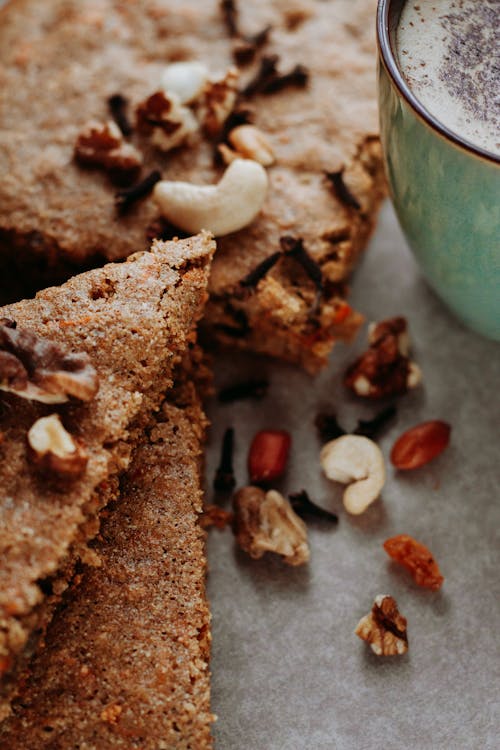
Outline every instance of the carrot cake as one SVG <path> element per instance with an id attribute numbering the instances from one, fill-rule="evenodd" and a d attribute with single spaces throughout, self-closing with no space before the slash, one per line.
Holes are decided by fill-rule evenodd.
<path id="1" fill-rule="evenodd" d="M 184 353 L 206 299 L 206 286 L 214 244 L 205 233 L 187 240 L 166 243 L 155 241 L 151 251 L 135 254 L 126 263 L 114 264 L 75 277 L 61 287 L 42 290 L 35 299 L 0 308 L 0 695 L 7 698 L 73 571 L 75 560 L 98 565 L 98 555 L 86 544 L 98 531 L 98 511 L 118 494 L 118 475 L 129 466 L 131 447 L 162 400 L 171 382 L 173 369 Z"/>
<path id="2" fill-rule="evenodd" d="M 151 236 L 166 238 L 194 231 L 177 204 L 170 205 L 160 184 L 182 181 L 202 186 L 215 185 L 231 170 L 212 212 L 203 191 L 198 198 L 198 219 L 205 228 L 222 234 L 210 281 L 210 298 L 205 317 L 206 333 L 213 342 L 279 356 L 315 371 L 325 363 L 335 340 L 352 338 L 362 318 L 346 304 L 346 283 L 372 230 L 385 189 L 377 129 L 374 22 L 376 0 L 257 0 L 249 4 L 236 0 L 144 0 L 126 3 L 114 0 L 11 0 L 0 12 L 0 169 L 4 175 L 0 187 L 0 294 L 16 297 L 27 283 L 33 289 L 106 261 L 120 259 L 147 245 Z M 255 191 L 247 179 L 252 169 Z"/>

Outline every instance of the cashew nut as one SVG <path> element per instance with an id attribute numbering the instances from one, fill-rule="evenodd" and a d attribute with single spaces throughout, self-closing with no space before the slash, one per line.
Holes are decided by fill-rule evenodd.
<path id="1" fill-rule="evenodd" d="M 163 216 L 175 226 L 187 232 L 195 234 L 205 229 L 217 236 L 225 235 L 243 228 L 253 220 L 262 208 L 268 187 L 268 179 L 265 169 L 253 160 L 237 158 L 230 164 L 217 185 L 200 186 L 185 182 L 159 181 L 154 188 L 153 196 Z"/>
<path id="2" fill-rule="evenodd" d="M 344 435 L 328 443 L 322 448 L 320 456 L 321 466 L 327 478 L 348 485 L 344 492 L 343 498 L 344 506 L 349 513 L 357 515 L 363 513 L 366 509 L 379 495 L 385 482 L 385 466 L 382 453 L 377 445 L 367 437 L 356 435 Z"/>
<path id="3" fill-rule="evenodd" d="M 162 88 L 169 94 L 176 94 L 181 104 L 188 104 L 194 101 L 201 93 L 206 83 L 209 79 L 209 71 L 206 65 L 198 61 L 175 62 L 167 66 L 163 73 L 161 81 Z"/>
<path id="4" fill-rule="evenodd" d="M 32 460 L 43 469 L 68 477 L 77 477 L 84 471 L 87 464 L 88 456 L 81 444 L 77 442 L 65 428 L 61 422 L 59 415 L 53 414 L 46 417 L 39 418 L 31 427 L 27 435 L 29 445 L 32 450 Z"/>

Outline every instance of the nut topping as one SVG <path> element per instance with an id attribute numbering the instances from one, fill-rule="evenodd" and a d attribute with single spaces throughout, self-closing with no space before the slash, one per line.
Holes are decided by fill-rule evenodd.
<path id="1" fill-rule="evenodd" d="M 153 197 L 158 206 L 163 217 L 177 227 L 193 234 L 205 229 L 212 232 L 216 237 L 231 233 L 245 227 L 257 216 L 263 205 L 267 193 L 268 183 L 267 173 L 260 164 L 252 160 L 238 158 L 230 164 L 218 184 L 201 186 L 179 181 L 159 181 L 155 187 Z"/>
<path id="2" fill-rule="evenodd" d="M 209 137 L 214 137 L 218 135 L 227 119 L 233 110 L 236 103 L 238 91 L 237 86 L 239 77 L 239 73 L 236 68 L 231 67 L 226 72 L 222 78 L 212 79 L 206 83 L 200 107 L 200 115 L 202 124 L 205 131 Z"/>
<path id="3" fill-rule="evenodd" d="M 306 563 L 310 555 L 307 540 L 307 530 L 305 524 L 296 514 L 287 500 L 275 490 L 265 492 L 257 487 L 249 486 L 239 490 L 233 498 L 234 517 L 233 530 L 239 546 L 255 559 L 259 559 L 268 551 L 281 555 L 286 563 L 296 566 Z"/>
<path id="4" fill-rule="evenodd" d="M 138 131 L 145 135 L 151 136 L 151 141 L 155 146 L 164 151 L 168 151 L 182 144 L 188 137 L 199 129 L 198 123 L 190 109 L 182 105 L 177 94 L 161 91 L 156 91 L 136 108 L 137 125 Z"/>
<path id="5" fill-rule="evenodd" d="M 137 177 L 142 165 L 142 156 L 133 146 L 125 141 L 121 132 L 117 125 L 110 120 L 105 123 L 90 121 L 79 134 L 75 146 L 74 153 L 76 161 L 84 166 L 101 168 L 107 171 L 112 179 L 119 181 L 129 181 Z"/>
<path id="6" fill-rule="evenodd" d="M 380 398 L 403 394 L 419 385 L 422 379 L 420 368 L 408 358 L 409 343 L 406 320 L 400 316 L 374 324 L 370 327 L 368 336 L 370 348 L 349 367 L 344 378 L 344 384 L 359 396 L 370 398 Z"/>
<path id="7" fill-rule="evenodd" d="M 181 104 L 189 104 L 193 102 L 201 95 L 206 83 L 209 79 L 209 71 L 207 67 L 204 63 L 197 61 L 184 61 L 172 63 L 166 67 L 162 76 L 162 88 L 169 95 L 176 95 Z"/>
<path id="8" fill-rule="evenodd" d="M 88 461 L 88 456 L 83 448 L 65 429 L 61 422 L 59 415 L 54 414 L 38 419 L 29 430 L 27 437 L 35 464 L 40 468 L 50 473 L 55 473 L 70 478 L 76 478 L 84 472 Z"/>
<path id="9" fill-rule="evenodd" d="M 239 126 L 230 131 L 228 138 L 229 142 L 240 156 L 254 160 L 265 166 L 271 165 L 274 161 L 274 156 L 272 148 L 267 138 L 263 132 L 255 126 L 250 124 Z"/>
<path id="10" fill-rule="evenodd" d="M 375 600 L 371 612 L 360 620 L 354 632 L 363 640 L 370 644 L 372 651 L 379 656 L 391 656 L 405 654 L 408 650 L 407 619 L 399 613 L 397 604 L 393 597 L 388 595 L 378 595 Z"/>
<path id="11" fill-rule="evenodd" d="M 343 496 L 344 506 L 349 513 L 357 515 L 363 513 L 371 503 L 377 499 L 385 483 L 385 468 L 383 456 L 378 446 L 368 438 L 358 435 L 344 435 L 327 443 L 322 449 L 320 455 L 320 463 L 327 478 L 341 483 L 348 484 Z"/>
<path id="12" fill-rule="evenodd" d="M 98 389 L 98 376 L 87 353 L 67 353 L 55 342 L 39 337 L 27 329 L 14 328 L 0 324 L 0 390 L 14 393 L 21 397 L 50 404 L 65 403 L 70 396 L 87 402 L 94 397 Z"/>

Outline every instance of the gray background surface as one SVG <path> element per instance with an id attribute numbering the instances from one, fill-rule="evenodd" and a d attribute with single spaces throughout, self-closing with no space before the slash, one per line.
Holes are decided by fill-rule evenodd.
<path id="1" fill-rule="evenodd" d="M 421 278 L 399 229 L 391 207 L 386 205 L 370 248 L 353 282 L 352 303 L 371 320 L 402 314 L 408 317 L 415 359 L 424 371 L 424 387 L 398 400 L 398 414 L 379 442 L 386 458 L 396 437 L 408 427 L 428 419 L 441 418 L 452 423 L 452 445 L 433 463 L 412 473 L 399 474 L 388 464 L 388 479 L 381 498 L 360 518 L 344 513 L 338 487 L 322 477 L 318 458 L 320 446 L 312 420 L 321 405 L 337 411 L 340 423 L 352 429 L 359 417 L 373 414 L 379 408 L 349 396 L 341 384 L 341 373 L 354 354 L 366 348 L 365 330 L 359 335 L 352 349 L 339 344 L 326 371 L 314 379 L 289 366 L 244 356 L 218 360 L 217 386 L 265 373 L 272 381 L 267 399 L 222 406 L 214 402 L 209 412 L 213 423 L 207 465 L 208 481 L 213 478 L 224 428 L 233 425 L 236 431 L 235 467 L 239 487 L 247 483 L 246 458 L 250 440 L 256 430 L 269 427 L 290 429 L 294 439 L 288 473 L 277 487 L 287 492 L 306 488 L 312 497 L 340 514 L 338 527 L 317 519 L 309 525 L 310 565 L 292 569 L 271 555 L 255 562 L 236 548 L 230 530 L 209 532 L 209 594 L 213 616 L 213 709 L 219 717 L 214 730 L 218 750 L 291 750 L 302 748 L 348 750 L 383 750 L 491 749 L 500 747 L 500 640 L 499 528 L 500 520 L 498 431 L 499 419 L 500 346 L 466 331 L 447 311 Z M 408 620 L 410 651 L 404 658 L 378 659 L 352 632 L 359 618 L 370 611 L 375 595 L 392 593 Z M 430 546 L 446 579 L 439 593 L 418 588 L 406 572 L 390 562 L 381 546 L 384 539 L 398 533 L 408 533 Z"/>

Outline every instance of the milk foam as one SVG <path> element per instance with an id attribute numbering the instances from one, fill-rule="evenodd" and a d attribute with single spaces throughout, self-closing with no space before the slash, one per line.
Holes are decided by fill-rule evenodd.
<path id="1" fill-rule="evenodd" d="M 397 31 L 396 44 L 400 67 L 410 88 L 426 109 L 447 128 L 471 143 L 500 156 L 500 0 L 409 0 L 403 9 Z"/>

